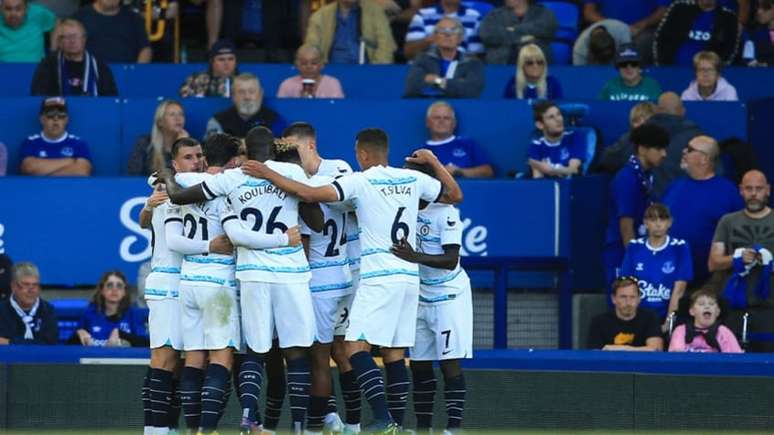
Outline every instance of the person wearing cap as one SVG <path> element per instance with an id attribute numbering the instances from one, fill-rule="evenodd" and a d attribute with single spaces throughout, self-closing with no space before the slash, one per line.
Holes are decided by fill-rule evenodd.
<path id="1" fill-rule="evenodd" d="M 179 95 L 184 98 L 191 97 L 230 97 L 234 79 L 238 74 L 237 65 L 236 48 L 233 42 L 227 39 L 221 39 L 214 44 L 210 50 L 209 55 L 209 70 L 189 75 L 185 80 L 179 91 Z"/>
<path id="2" fill-rule="evenodd" d="M 145 27 L 143 18 L 127 6 L 123 6 L 121 0 L 94 0 L 93 4 L 82 7 L 74 16 L 82 23 L 89 35 L 87 46 L 90 52 L 107 63 L 149 63 L 152 59 L 152 51 Z"/>
<path id="3" fill-rule="evenodd" d="M 53 12 L 44 6 L 35 3 L 29 4 L 27 0 L 2 0 L 0 8 L 3 18 L 0 22 L 0 62 L 38 62 L 45 56 L 44 43 L 44 34 L 52 31 L 57 23 L 57 19 Z"/>
<path id="4" fill-rule="evenodd" d="M 30 136 L 20 145 L 20 172 L 25 175 L 48 176 L 90 176 L 92 169 L 91 160 L 88 144 L 80 138 L 68 133 L 66 129 L 69 119 L 65 100 L 60 97 L 52 97 L 42 101 L 40 113 L 40 121 L 43 128 L 40 133 Z"/>
<path id="5" fill-rule="evenodd" d="M 320 74 L 324 65 L 320 51 L 316 46 L 307 45 L 303 45 L 296 51 L 295 66 L 299 73 L 298 75 L 285 79 L 281 84 L 277 92 L 277 98 L 344 98 L 344 94 L 340 83 L 337 78 L 327 75 Z"/>
<path id="6" fill-rule="evenodd" d="M 625 44 L 620 47 L 616 56 L 615 63 L 619 76 L 608 81 L 603 88 L 599 98 L 604 100 L 617 101 L 657 101 L 661 91 L 660 85 L 653 78 L 642 76 L 641 59 L 639 52 L 633 44 Z"/>
<path id="7" fill-rule="evenodd" d="M 111 70 L 106 63 L 94 56 L 85 49 L 87 36 L 83 25 L 75 19 L 64 19 L 59 27 L 59 50 L 52 52 L 37 65 L 31 83 L 31 95 L 36 96 L 118 96 L 118 90 Z"/>
<path id="8" fill-rule="evenodd" d="M 631 42 L 631 33 L 627 24 L 621 21 L 612 19 L 604 19 L 588 27 L 580 33 L 573 46 L 573 59 L 572 63 L 577 66 L 590 64 L 605 65 L 609 65 L 613 59 L 617 50 L 620 46 Z"/>

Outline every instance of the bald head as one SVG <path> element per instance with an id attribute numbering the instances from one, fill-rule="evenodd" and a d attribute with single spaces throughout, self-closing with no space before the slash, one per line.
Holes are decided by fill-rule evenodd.
<path id="1" fill-rule="evenodd" d="M 767 178 L 764 173 L 757 169 L 753 169 L 746 172 L 743 177 L 741 183 L 742 185 L 749 184 L 768 184 Z"/>
<path id="2" fill-rule="evenodd" d="M 690 146 L 702 152 L 713 162 L 715 161 L 719 154 L 719 146 L 717 141 L 713 138 L 709 136 L 703 135 L 694 137 L 689 143 L 689 147 Z"/>
<path id="3" fill-rule="evenodd" d="M 762 216 L 768 213 L 768 209 L 767 205 L 769 201 L 770 193 L 770 187 L 767 181 L 765 174 L 758 170 L 750 170 L 744 174 L 740 186 L 740 193 L 745 203 L 745 212 L 752 217 Z"/>
<path id="4" fill-rule="evenodd" d="M 658 109 L 660 113 L 669 114 L 682 117 L 685 113 L 685 108 L 680 97 L 676 93 L 672 92 L 665 92 L 660 95 L 658 102 Z"/>

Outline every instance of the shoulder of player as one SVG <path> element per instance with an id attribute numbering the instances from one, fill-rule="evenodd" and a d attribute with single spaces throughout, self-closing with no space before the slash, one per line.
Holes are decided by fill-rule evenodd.
<path id="1" fill-rule="evenodd" d="M 201 173 L 193 172 L 187 172 L 183 173 L 175 173 L 175 179 L 180 186 L 186 188 L 191 186 L 211 179 L 213 175 L 203 172 Z"/>
<path id="2" fill-rule="evenodd" d="M 352 167 L 346 161 L 339 159 L 322 159 L 322 161 L 326 167 L 327 170 L 325 174 L 321 175 L 326 175 L 334 177 L 338 175 L 344 175 L 353 173 Z"/>

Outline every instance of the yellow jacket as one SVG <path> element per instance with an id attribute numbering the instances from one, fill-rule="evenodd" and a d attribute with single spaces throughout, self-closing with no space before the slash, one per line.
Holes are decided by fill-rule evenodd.
<path id="1" fill-rule="evenodd" d="M 365 42 L 367 56 L 370 63 L 377 64 L 390 64 L 394 62 L 393 55 L 397 47 L 392 35 L 390 25 L 383 8 L 372 0 L 360 0 L 361 27 L 361 36 Z M 337 13 L 337 1 L 320 8 L 310 17 L 306 35 L 305 44 L 317 46 L 322 52 L 323 61 L 327 62 L 332 44 L 334 39 Z"/>

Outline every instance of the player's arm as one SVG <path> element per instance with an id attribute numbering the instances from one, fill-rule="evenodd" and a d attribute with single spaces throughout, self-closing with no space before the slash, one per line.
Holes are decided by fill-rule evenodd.
<path id="1" fill-rule="evenodd" d="M 159 172 L 159 177 L 166 186 L 166 190 L 170 200 L 174 204 L 188 204 L 207 201 L 209 199 L 205 193 L 204 188 L 201 183 L 192 186 L 187 188 L 182 188 L 176 181 L 172 172 L 167 169 L 164 169 Z"/>
<path id="2" fill-rule="evenodd" d="M 215 253 L 229 255 L 233 253 L 233 245 L 226 235 L 221 234 L 209 241 L 203 240 L 202 241 L 190 239 L 183 235 L 184 227 L 182 220 L 178 218 L 169 218 L 165 223 L 165 239 L 169 249 L 184 255 L 195 255 L 211 253 Z"/>
<path id="3" fill-rule="evenodd" d="M 402 259 L 410 262 L 432 267 L 453 270 L 458 265 L 460 245 L 443 245 L 444 253 L 439 255 L 431 255 L 415 251 L 404 237 L 398 244 L 394 244 L 391 248 L 392 253 L 396 256 Z"/>
<path id="4" fill-rule="evenodd" d="M 411 157 L 407 157 L 407 161 L 419 164 L 428 164 L 433 168 L 436 178 L 442 183 L 442 191 L 437 201 L 438 202 L 449 204 L 457 204 L 461 202 L 463 198 L 463 194 L 461 189 L 452 175 L 448 172 L 444 166 L 430 150 L 421 149 L 414 152 Z"/>
<path id="5" fill-rule="evenodd" d="M 285 177 L 269 168 L 268 166 L 261 162 L 250 160 L 242 165 L 242 171 L 246 174 L 256 178 L 266 179 L 280 189 L 295 197 L 299 198 L 302 202 L 310 203 L 327 202 L 335 202 L 340 200 L 337 190 L 331 185 L 312 187 Z"/>
<path id="6" fill-rule="evenodd" d="M 150 228 L 152 224 L 153 210 L 159 205 L 168 200 L 168 196 L 166 192 L 157 187 L 147 201 L 145 206 L 140 213 L 140 227 L 144 229 Z"/>
<path id="7" fill-rule="evenodd" d="M 316 232 L 321 232 L 324 227 L 324 215 L 320 206 L 319 203 L 309 203 L 301 202 L 299 205 L 299 215 L 309 228 Z"/>
<path id="8" fill-rule="evenodd" d="M 282 247 L 287 246 L 297 246 L 300 242 L 300 232 L 298 226 L 293 226 L 283 233 L 277 234 L 266 234 L 244 228 L 244 227 L 235 216 L 231 215 L 222 220 L 222 224 L 224 231 L 235 246 L 240 246 L 252 249 L 265 249 Z"/>

